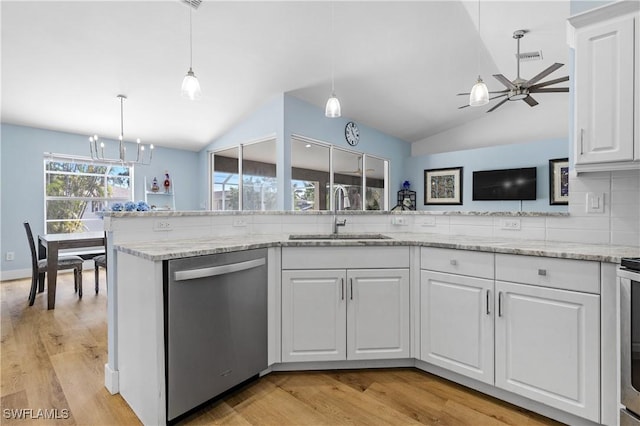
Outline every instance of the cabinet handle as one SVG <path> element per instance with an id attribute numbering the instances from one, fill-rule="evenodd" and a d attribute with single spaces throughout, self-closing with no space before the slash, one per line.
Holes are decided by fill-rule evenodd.
<path id="1" fill-rule="evenodd" d="M 486 293 L 486 314 L 489 315 L 490 315 L 491 312 L 490 307 L 490 290 L 487 290 Z"/>
<path id="2" fill-rule="evenodd" d="M 344 278 L 341 278 L 341 300 L 344 300 Z"/>
<path id="3" fill-rule="evenodd" d="M 584 153 L 583 143 L 584 139 L 584 128 L 581 128 L 580 131 L 580 154 L 583 155 Z"/>
<path id="4" fill-rule="evenodd" d="M 353 300 L 353 278 L 350 278 L 350 300 Z"/>
<path id="5" fill-rule="evenodd" d="M 547 273 L 546 269 L 538 269 L 538 275 L 541 276 L 546 276 L 547 274 Z"/>
<path id="6" fill-rule="evenodd" d="M 453 259 L 451 260 L 450 261 L 450 265 L 455 266 L 458 264 L 457 260 Z"/>
<path id="7" fill-rule="evenodd" d="M 498 316 L 501 317 L 502 317 L 502 292 L 499 292 L 498 295 Z"/>

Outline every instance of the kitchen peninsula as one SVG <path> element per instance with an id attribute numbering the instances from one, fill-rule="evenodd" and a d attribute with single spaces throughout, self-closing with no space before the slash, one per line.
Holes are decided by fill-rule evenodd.
<path id="1" fill-rule="evenodd" d="M 158 424 L 166 422 L 165 330 L 163 283 L 167 277 L 162 264 L 173 259 L 263 249 L 267 250 L 267 372 L 281 370 L 410 366 L 420 368 L 566 423 L 616 423 L 616 403 L 615 268 L 621 257 L 640 255 L 640 248 L 560 242 L 517 236 L 534 234 L 548 222 L 570 220 L 567 214 L 504 213 L 460 214 L 340 212 L 347 225 L 339 230 L 345 234 L 383 234 L 384 239 L 356 235 L 354 239 L 290 239 L 291 234 L 330 234 L 333 215 L 326 213 L 264 213 L 167 212 L 159 213 L 112 213 L 105 217 L 112 272 L 109 276 L 109 363 L 105 367 L 105 384 L 112 393 L 120 392 L 145 424 Z M 300 285 L 301 281 L 315 289 L 313 327 L 307 330 L 299 312 L 309 311 Z M 463 323 L 441 321 L 447 310 L 455 310 L 458 302 L 464 306 Z M 522 229 L 503 236 L 499 225 L 506 218 L 517 220 Z M 485 235 L 463 235 L 457 226 L 471 234 L 474 223 L 483 223 Z M 384 313 L 384 323 L 375 324 L 376 318 L 371 312 Z M 376 333 L 371 333 L 367 323 L 375 325 Z M 370 306 L 357 305 L 365 300 Z"/>

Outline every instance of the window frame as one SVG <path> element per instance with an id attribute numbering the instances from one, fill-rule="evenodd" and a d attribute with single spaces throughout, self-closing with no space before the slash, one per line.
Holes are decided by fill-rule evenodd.
<path id="1" fill-rule="evenodd" d="M 76 201 L 99 202 L 110 203 L 132 201 L 135 193 L 135 169 L 133 163 L 125 162 L 104 161 L 94 160 L 89 157 L 50 153 L 45 153 L 43 160 L 43 210 L 44 234 L 48 234 L 48 223 L 70 222 L 80 220 L 81 222 L 99 220 L 97 219 L 73 219 L 69 218 L 65 219 L 48 219 L 48 209 L 49 201 L 67 201 L 71 200 Z M 102 185 L 105 194 L 108 194 L 108 179 L 115 176 L 108 173 L 115 166 L 120 167 L 128 168 L 129 173 L 128 178 L 130 183 L 129 188 L 129 192 L 127 197 L 110 197 L 106 196 L 98 197 L 84 196 L 80 197 L 72 196 L 48 196 L 47 191 L 48 176 L 52 175 L 61 176 L 80 176 L 101 177 Z M 48 170 L 47 165 L 52 162 L 63 163 L 67 163 L 84 164 L 107 168 L 104 173 L 90 173 L 78 172 L 56 171 Z"/>

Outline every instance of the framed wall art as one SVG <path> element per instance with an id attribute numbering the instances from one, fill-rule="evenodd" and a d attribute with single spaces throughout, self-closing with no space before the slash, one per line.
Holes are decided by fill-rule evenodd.
<path id="1" fill-rule="evenodd" d="M 549 160 L 549 201 L 550 205 L 568 205 L 569 197 L 569 169 L 568 158 L 563 158 L 561 159 L 555 159 Z"/>
<path id="2" fill-rule="evenodd" d="M 462 199 L 462 179 L 463 167 L 457 167 L 453 168 L 448 168 L 424 170 L 424 205 L 459 205 L 463 204 Z"/>

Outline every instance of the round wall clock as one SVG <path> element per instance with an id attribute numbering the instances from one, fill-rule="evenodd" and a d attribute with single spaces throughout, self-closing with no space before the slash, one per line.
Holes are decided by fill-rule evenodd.
<path id="1" fill-rule="evenodd" d="M 351 121 L 346 124 L 345 129 L 345 135 L 346 141 L 350 144 L 348 145 L 354 146 L 358 144 L 359 140 L 359 130 L 357 126 L 354 122 Z"/>

